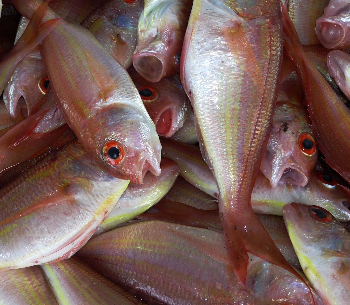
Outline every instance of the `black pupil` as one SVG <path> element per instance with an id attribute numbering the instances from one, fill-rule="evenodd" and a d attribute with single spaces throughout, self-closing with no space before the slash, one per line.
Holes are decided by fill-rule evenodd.
<path id="1" fill-rule="evenodd" d="M 323 173 L 322 176 L 322 177 L 326 182 L 331 183 L 333 182 L 333 178 L 328 174 L 327 173 Z"/>
<path id="2" fill-rule="evenodd" d="M 324 211 L 320 209 L 314 208 L 310 209 L 313 211 L 311 212 L 314 212 L 317 218 L 322 219 L 328 218 L 327 217 L 327 213 Z"/>
<path id="3" fill-rule="evenodd" d="M 313 148 L 313 144 L 314 145 L 312 140 L 308 139 L 304 139 L 302 143 L 302 144 L 304 148 L 305 149 L 309 150 Z"/>
<path id="4" fill-rule="evenodd" d="M 49 80 L 45 80 L 43 84 L 44 88 L 47 89 L 50 83 L 50 81 Z"/>
<path id="5" fill-rule="evenodd" d="M 145 97 L 151 97 L 153 93 L 152 94 L 152 90 L 148 89 L 143 89 L 139 91 L 140 95 L 144 96 Z"/>
<path id="6" fill-rule="evenodd" d="M 119 157 L 120 153 L 119 149 L 115 147 L 111 147 L 108 151 L 108 157 L 115 160 L 116 159 Z"/>

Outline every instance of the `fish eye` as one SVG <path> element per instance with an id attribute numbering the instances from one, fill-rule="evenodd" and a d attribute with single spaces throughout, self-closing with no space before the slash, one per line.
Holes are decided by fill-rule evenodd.
<path id="1" fill-rule="evenodd" d="M 42 77 L 38 82 L 38 86 L 40 90 L 43 93 L 41 94 L 46 94 L 47 92 L 48 87 L 50 83 L 49 78 L 46 76 Z"/>
<path id="2" fill-rule="evenodd" d="M 317 172 L 317 177 L 320 182 L 324 184 L 325 187 L 330 188 L 335 188 L 336 186 L 336 182 L 331 175 L 325 172 L 319 172 L 318 174 Z"/>
<path id="3" fill-rule="evenodd" d="M 157 97 L 157 93 L 153 88 L 149 87 L 143 87 L 139 89 L 139 93 L 142 99 L 148 101 L 153 100 Z"/>
<path id="4" fill-rule="evenodd" d="M 309 210 L 310 212 L 311 217 L 312 217 L 318 221 L 329 223 L 330 222 L 333 220 L 333 217 L 331 213 L 330 213 L 326 210 L 320 207 L 316 206 L 310 206 Z"/>
<path id="5" fill-rule="evenodd" d="M 298 141 L 299 147 L 304 154 L 310 156 L 312 156 L 316 151 L 316 144 L 314 138 L 308 133 L 302 133 L 299 137 Z"/>
<path id="6" fill-rule="evenodd" d="M 102 151 L 103 158 L 108 164 L 112 166 L 116 166 L 120 164 L 124 158 L 124 149 L 122 145 L 119 142 L 115 141 L 109 141 L 103 146 Z"/>

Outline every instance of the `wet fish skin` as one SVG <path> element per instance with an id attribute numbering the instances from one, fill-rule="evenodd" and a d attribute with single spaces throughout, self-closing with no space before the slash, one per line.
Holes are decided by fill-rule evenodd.
<path id="1" fill-rule="evenodd" d="M 349 281 L 350 276 L 349 267 L 350 235 L 336 219 L 327 211 L 317 206 L 307 206 L 297 203 L 292 203 L 284 207 L 283 212 L 283 216 L 292 242 L 295 250 L 305 274 L 316 291 L 326 304 L 346 304 L 350 298 Z"/>
<path id="2" fill-rule="evenodd" d="M 116 178 L 103 171 L 99 166 L 76 140 L 58 151 L 52 153 L 45 159 L 0 190 L 0 208 L 2 212 L 0 216 L 0 269 L 20 268 L 52 261 L 69 257 L 75 253 L 91 236 L 97 227 L 112 209 L 130 181 Z"/>
<path id="3" fill-rule="evenodd" d="M 276 290 L 277 297 L 273 299 L 267 287 L 271 284 L 272 274 L 290 277 L 302 289 L 294 296 L 297 304 L 310 304 L 307 286 L 288 272 L 281 268 L 255 257 L 251 256 L 250 265 L 252 260 L 258 260 L 258 264 L 268 264 L 273 271 L 269 273 L 267 280 L 256 280 L 259 273 L 248 268 L 247 288 L 243 286 L 230 270 L 229 266 L 230 260 L 224 246 L 223 235 L 214 231 L 157 221 L 147 221 L 119 228 L 100 235 L 90 241 L 78 252 L 77 256 L 114 282 L 127 287 L 133 292 L 152 304 L 260 304 L 278 304 L 281 299 L 287 302 L 292 298 L 291 291 Z M 250 283 L 256 283 L 254 295 L 251 291 Z M 259 291 L 259 298 L 255 298 Z"/>
<path id="4" fill-rule="evenodd" d="M 267 6 L 265 1 L 252 1 L 248 2 L 230 1 L 224 2 L 218 1 L 194 0 L 181 58 L 182 74 L 182 82 L 194 109 L 202 151 L 209 166 L 213 172 L 220 192 L 219 207 L 226 238 L 226 246 L 231 258 L 234 272 L 244 283 L 248 258 L 248 251 L 286 268 L 292 272 L 295 272 L 284 259 L 255 215 L 249 202 L 254 183 L 266 145 L 274 107 L 278 76 L 282 54 L 282 30 L 280 6 L 279 1 L 269 1 Z M 206 84 L 206 90 L 202 89 L 202 84 Z"/>
<path id="5" fill-rule="evenodd" d="M 78 304 L 101 305 L 120 305 L 145 304 L 128 293 L 93 270 L 74 256 L 69 259 L 48 264 L 44 264 L 40 266 L 45 274 L 47 281 L 60 304 Z"/>
<path id="6" fill-rule="evenodd" d="M 8 305 L 26 305 L 30 304 L 35 305 L 41 305 L 46 304 L 59 305 L 46 280 L 42 271 L 39 266 L 31 266 L 33 267 L 9 270 L 0 270 L 1 281 L 0 290 L 0 303 Z"/>

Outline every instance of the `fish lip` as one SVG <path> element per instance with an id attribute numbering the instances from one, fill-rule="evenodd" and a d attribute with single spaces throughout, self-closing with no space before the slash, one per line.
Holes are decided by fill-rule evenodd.
<path id="1" fill-rule="evenodd" d="M 322 17 L 318 19 L 317 18 L 315 31 L 318 38 L 322 45 L 323 45 L 327 48 L 332 49 L 341 46 L 342 42 L 343 42 L 346 35 L 346 31 L 342 25 L 342 23 L 335 19 L 330 17 L 326 18 L 327 17 Z M 341 33 L 335 41 L 335 39 L 329 40 L 325 37 L 329 34 L 325 31 L 328 31 L 332 27 L 336 27 L 341 30 Z"/>
<path id="2" fill-rule="evenodd" d="M 307 185 L 308 181 L 308 175 L 300 168 L 299 167 L 292 164 L 286 164 L 286 165 L 279 168 L 276 174 L 271 173 L 273 174 L 272 175 L 269 179 L 271 184 L 273 188 L 277 187 L 279 183 L 287 183 L 303 187 Z M 290 177 L 290 175 L 294 176 L 295 177 Z"/>
<path id="3" fill-rule="evenodd" d="M 154 123 L 156 127 L 156 130 L 158 134 L 159 135 L 167 137 L 171 137 L 177 130 L 176 125 L 175 127 L 176 122 L 176 118 L 174 118 L 175 115 L 173 110 L 172 107 L 168 107 L 164 109 L 163 109 L 154 120 Z M 162 123 L 167 121 L 171 122 L 165 126 Z"/>
<path id="4" fill-rule="evenodd" d="M 153 82 L 159 82 L 163 78 L 165 70 L 164 59 L 157 55 L 151 52 L 144 52 L 142 51 L 133 55 L 133 65 L 136 70 L 142 77 L 148 81 Z"/>
<path id="5" fill-rule="evenodd" d="M 283 207 L 283 215 L 285 218 L 285 214 L 292 215 L 297 217 L 302 218 L 302 214 L 297 203 L 293 202 L 289 204 L 288 204 Z"/>

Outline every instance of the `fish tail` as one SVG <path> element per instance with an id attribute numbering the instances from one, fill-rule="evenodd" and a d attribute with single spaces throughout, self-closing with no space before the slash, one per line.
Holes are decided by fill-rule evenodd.
<path id="1" fill-rule="evenodd" d="M 245 212 L 244 217 L 239 217 L 225 213 L 223 221 L 224 233 L 226 246 L 229 252 L 231 259 L 233 270 L 235 274 L 242 283 L 245 284 L 249 259 L 248 252 L 253 254 L 261 258 L 290 272 L 303 282 L 309 289 L 312 299 L 314 299 L 311 289 L 305 281 L 300 275 L 288 262 L 279 250 L 258 218 L 250 206 Z"/>

